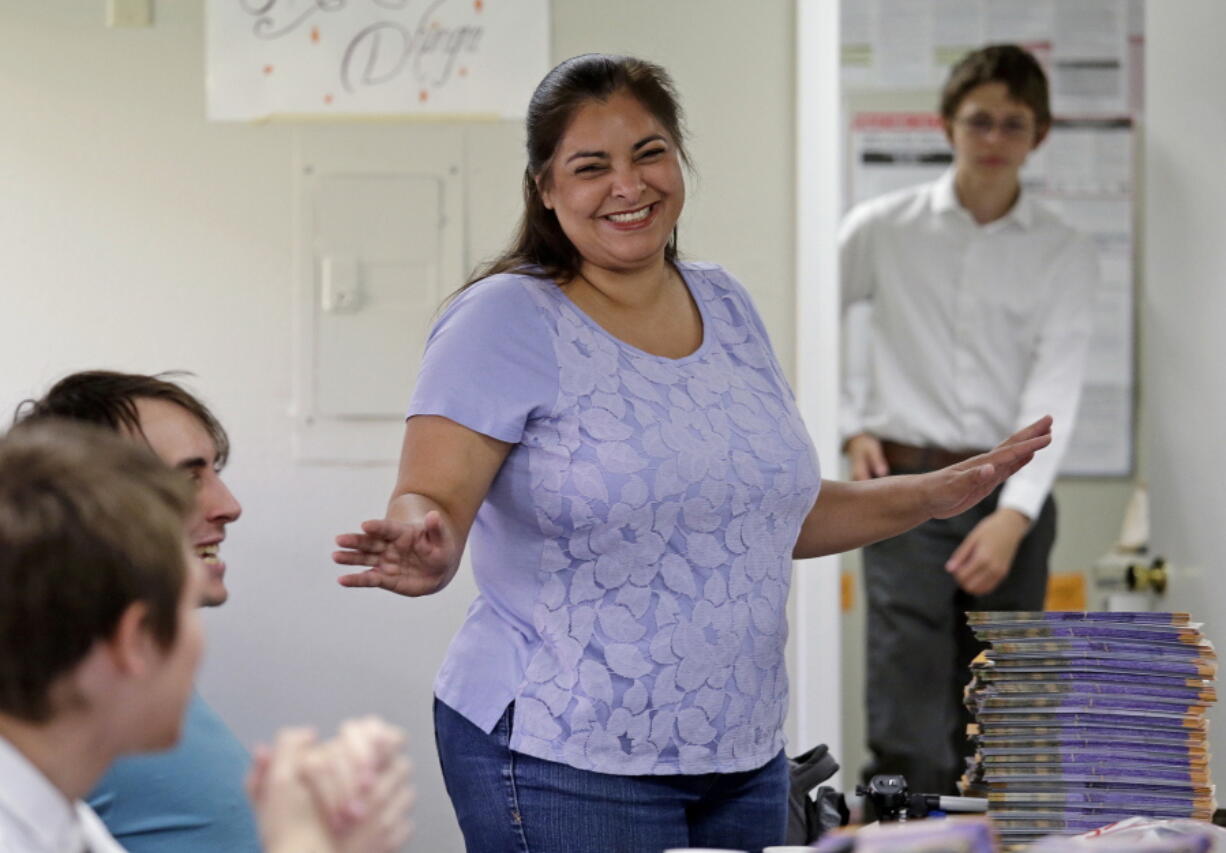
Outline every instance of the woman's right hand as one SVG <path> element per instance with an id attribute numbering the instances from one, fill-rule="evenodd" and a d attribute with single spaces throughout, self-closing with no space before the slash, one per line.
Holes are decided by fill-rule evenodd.
<path id="1" fill-rule="evenodd" d="M 400 520 L 389 518 L 370 520 L 361 523 L 362 533 L 344 533 L 335 538 L 340 550 L 333 552 L 333 561 L 343 565 L 366 566 L 365 570 L 341 576 L 338 583 L 347 587 L 378 587 L 407 596 L 422 596 L 438 591 L 450 580 L 459 564 L 463 544 L 440 511 L 432 509 L 412 520 Z"/>

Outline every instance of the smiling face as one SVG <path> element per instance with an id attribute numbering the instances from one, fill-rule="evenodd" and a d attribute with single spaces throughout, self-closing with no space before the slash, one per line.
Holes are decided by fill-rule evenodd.
<path id="1" fill-rule="evenodd" d="M 954 150 L 956 170 L 962 175 L 988 181 L 1003 179 L 1015 181 L 1028 155 L 1043 139 L 1047 129 L 1038 127 L 1034 111 L 1027 105 L 1011 97 L 1007 85 L 1002 82 L 989 82 L 971 89 L 961 100 L 952 121 L 945 123 L 945 130 Z"/>
<path id="2" fill-rule="evenodd" d="M 223 580 L 226 568 L 218 553 L 227 525 L 240 517 L 241 507 L 222 480 L 217 467 L 217 448 L 205 426 L 186 409 L 170 401 L 139 397 L 135 402 L 143 434 L 152 450 L 167 464 L 188 474 L 196 484 L 196 505 L 188 521 L 188 533 L 193 552 L 203 565 L 204 575 L 199 603 L 205 606 L 221 605 L 229 595 Z"/>
<path id="3" fill-rule="evenodd" d="M 635 97 L 618 92 L 605 101 L 590 101 L 577 109 L 554 154 L 546 174 L 539 179 L 542 201 L 556 215 L 561 227 L 586 264 L 616 272 L 632 272 L 660 263 L 684 205 L 684 179 L 676 146 L 664 127 Z"/>

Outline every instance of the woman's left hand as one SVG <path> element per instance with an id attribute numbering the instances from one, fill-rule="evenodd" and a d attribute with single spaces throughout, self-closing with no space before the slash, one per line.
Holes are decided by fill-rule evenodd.
<path id="1" fill-rule="evenodd" d="M 793 550 L 794 559 L 805 559 L 843 552 L 897 535 L 932 518 L 947 518 L 961 513 L 980 502 L 1005 480 L 1028 462 L 1035 452 L 1050 444 L 1052 419 L 1045 417 L 1014 434 L 992 450 L 955 465 L 925 474 L 890 476 L 855 482 L 824 481 L 816 501 L 802 525 Z"/>
<path id="2" fill-rule="evenodd" d="M 933 518 L 948 518 L 959 514 L 976 505 L 1015 472 L 1029 462 L 1035 452 L 1050 444 L 1052 420 L 1050 416 L 1045 416 L 1006 439 L 992 450 L 951 466 L 921 476 L 928 515 Z"/>

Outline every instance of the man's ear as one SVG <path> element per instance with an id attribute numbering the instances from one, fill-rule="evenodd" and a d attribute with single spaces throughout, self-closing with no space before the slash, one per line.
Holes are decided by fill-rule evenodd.
<path id="1" fill-rule="evenodd" d="M 953 147 L 953 126 L 951 120 L 942 117 L 941 122 L 945 137 L 950 146 Z"/>
<path id="2" fill-rule="evenodd" d="M 107 651 L 117 672 L 122 674 L 140 677 L 149 671 L 158 650 L 158 646 L 148 626 L 149 609 L 147 603 L 138 601 L 130 604 L 124 609 L 111 636 L 106 642 Z"/>
<path id="3" fill-rule="evenodd" d="M 1035 138 L 1031 149 L 1032 151 L 1038 148 L 1045 140 L 1052 126 L 1050 121 L 1036 127 Z"/>

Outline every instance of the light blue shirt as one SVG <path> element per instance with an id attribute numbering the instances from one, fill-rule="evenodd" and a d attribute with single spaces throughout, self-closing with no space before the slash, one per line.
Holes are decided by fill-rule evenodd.
<path id="1" fill-rule="evenodd" d="M 678 267 L 703 318 L 703 341 L 694 353 L 676 360 L 645 353 L 613 337 L 576 307 L 552 281 L 524 275 L 496 275 L 467 289 L 447 308 L 431 333 L 408 415 L 440 415 L 513 446 L 478 513 L 468 544 L 479 591 L 435 681 L 436 696 L 488 733 L 511 701 L 515 703 L 511 749 L 584 769 L 621 775 L 733 772 L 761 767 L 781 751 L 787 702 L 785 617 L 794 542 L 821 485 L 817 458 L 759 317 L 743 287 L 717 265 L 686 263 Z"/>
<path id="2" fill-rule="evenodd" d="M 131 853 L 258 853 L 262 850 L 256 823 L 244 787 L 251 757 L 226 725 L 195 691 L 185 716 L 181 742 L 170 751 L 128 757 L 116 761 L 86 800 L 116 839 Z"/>

